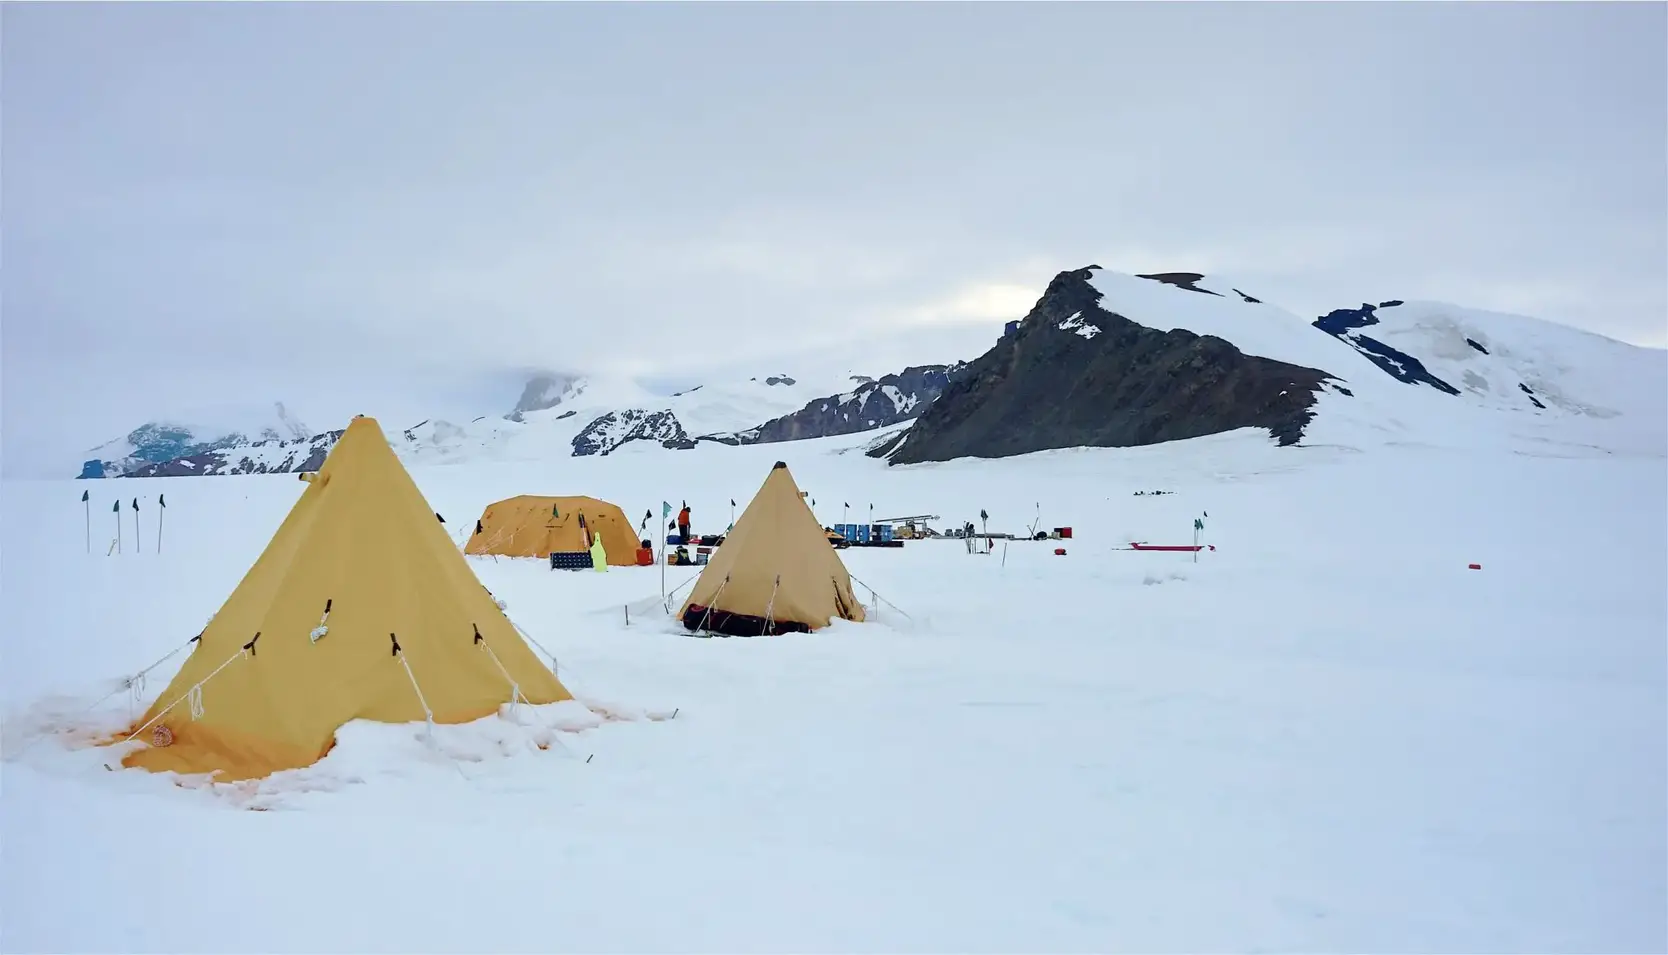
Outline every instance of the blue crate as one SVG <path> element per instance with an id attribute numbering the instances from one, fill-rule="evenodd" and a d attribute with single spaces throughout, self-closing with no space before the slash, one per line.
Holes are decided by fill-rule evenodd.
<path id="1" fill-rule="evenodd" d="M 858 536 L 857 539 L 859 543 L 866 544 L 870 542 L 870 527 L 867 525 L 857 525 Z"/>

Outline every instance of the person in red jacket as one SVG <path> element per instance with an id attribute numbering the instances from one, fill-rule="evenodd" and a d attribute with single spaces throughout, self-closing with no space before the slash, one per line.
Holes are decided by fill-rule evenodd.
<path id="1" fill-rule="evenodd" d="M 677 516 L 678 530 L 683 543 L 687 544 L 690 536 L 690 508 L 686 501 Z"/>

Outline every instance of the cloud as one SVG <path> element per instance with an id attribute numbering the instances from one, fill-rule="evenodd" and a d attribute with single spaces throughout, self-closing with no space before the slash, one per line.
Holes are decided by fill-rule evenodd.
<path id="1" fill-rule="evenodd" d="M 947 323 L 974 323 L 984 325 L 997 321 L 1015 320 L 1026 315 L 1041 297 L 1041 288 L 1034 284 L 1003 282 L 995 283 L 981 282 L 961 287 L 938 299 L 900 310 L 897 316 L 903 321 L 929 325 Z"/>
<path id="2" fill-rule="evenodd" d="M 4 206 L 3 450 L 8 463 L 51 445 L 69 456 L 177 407 L 283 400 L 312 424 L 365 411 L 389 418 L 506 411 L 529 368 L 555 367 L 680 378 L 785 360 L 921 361 L 968 357 L 1032 304 L 1055 272 L 1094 263 L 1119 271 L 1211 271 L 1304 315 L 1381 298 L 1433 298 L 1542 316 L 1636 341 L 1661 342 L 1668 305 L 1668 136 L 1661 5 L 1225 5 L 1204 21 L 1187 5 L 692 5 L 39 5 L 8 8 L 0 55 L 6 92 Z"/>

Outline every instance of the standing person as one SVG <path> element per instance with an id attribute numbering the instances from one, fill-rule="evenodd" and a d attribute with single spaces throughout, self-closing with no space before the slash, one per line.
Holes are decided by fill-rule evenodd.
<path id="1" fill-rule="evenodd" d="M 691 510 L 686 501 L 677 516 L 678 528 L 682 543 L 688 544 L 690 533 Z"/>

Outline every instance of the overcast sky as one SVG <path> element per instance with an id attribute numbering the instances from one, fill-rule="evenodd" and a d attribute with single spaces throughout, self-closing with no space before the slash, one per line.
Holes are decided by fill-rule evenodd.
<path id="1" fill-rule="evenodd" d="M 1668 293 L 1668 8 L 1659 3 L 487 4 L 7 4 L 0 27 L 0 159 L 5 471 L 49 457 L 53 469 L 150 418 L 282 400 L 319 431 L 361 411 L 393 420 L 508 411 L 529 368 L 721 376 L 724 362 L 840 348 L 858 363 L 967 357 L 1028 308 L 1054 273 L 1094 262 L 1115 271 L 1213 270 L 1305 315 L 1386 297 L 1429 298 L 1538 315 L 1639 343 L 1664 345 Z M 907 346 L 882 342 L 907 327 Z"/>

